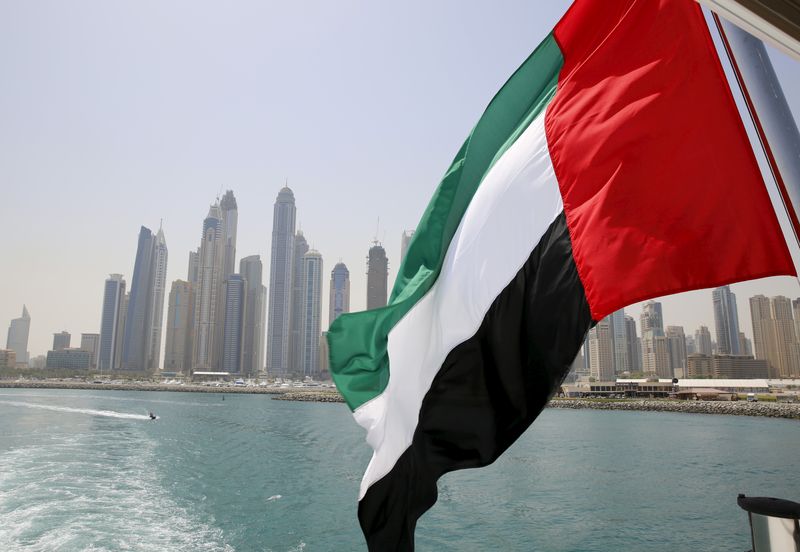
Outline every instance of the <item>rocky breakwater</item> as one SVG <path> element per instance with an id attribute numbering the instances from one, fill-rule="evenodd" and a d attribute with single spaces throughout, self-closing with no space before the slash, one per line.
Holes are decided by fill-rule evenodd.
<path id="1" fill-rule="evenodd" d="M 104 383 L 57 381 L 36 380 L 18 381 L 0 381 L 0 388 L 39 389 L 103 390 L 130 391 L 188 392 L 201 393 L 215 393 L 232 394 L 236 393 L 247 394 L 279 394 L 285 392 L 281 389 L 265 387 L 225 386 L 221 387 L 195 384 L 179 385 L 142 382 L 132 382 Z"/>
<path id="2" fill-rule="evenodd" d="M 548 403 L 548 407 L 555 408 L 613 410 L 641 411 L 657 411 L 708 414 L 756 416 L 778 418 L 796 419 L 800 420 L 800 404 L 794 403 L 759 402 L 737 401 L 689 401 L 636 399 L 620 400 L 592 399 L 563 399 L 555 398 Z"/>
<path id="3" fill-rule="evenodd" d="M 272 398 L 275 400 L 298 401 L 303 402 L 318 402 L 343 403 L 344 399 L 336 390 L 316 390 L 312 391 L 306 390 L 289 390 Z"/>

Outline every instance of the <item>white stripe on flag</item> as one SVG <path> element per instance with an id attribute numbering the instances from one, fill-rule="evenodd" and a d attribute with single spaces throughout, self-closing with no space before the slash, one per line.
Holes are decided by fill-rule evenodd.
<path id="1" fill-rule="evenodd" d="M 545 109 L 530 125 L 489 171 L 476 192 L 450 244 L 440 276 L 428 292 L 388 334 L 388 348 L 390 376 L 388 385 L 382 394 L 355 410 L 354 417 L 367 431 L 367 442 L 374 448 L 374 454 L 362 480 L 359 499 L 363 498 L 368 488 L 388 473 L 411 443 L 418 420 L 421 403 L 440 367 L 451 350 L 475 334 L 494 300 L 511 281 L 525 263 L 547 229 L 563 210 L 562 200 L 549 154 L 544 126 Z"/>

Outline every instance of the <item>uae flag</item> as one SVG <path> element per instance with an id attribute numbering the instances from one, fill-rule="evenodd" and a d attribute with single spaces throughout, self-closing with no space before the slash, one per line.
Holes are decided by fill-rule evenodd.
<path id="1" fill-rule="evenodd" d="M 416 520 L 437 501 L 437 479 L 447 471 L 489 465 L 525 431 L 560 385 L 590 328 L 601 318 L 631 303 L 673 293 L 773 275 L 796 274 L 787 247 L 700 8 L 693 0 L 577 0 L 551 33 L 497 93 L 459 151 L 433 195 L 413 237 L 386 307 L 339 317 L 328 332 L 332 376 L 374 451 L 360 487 L 359 519 L 371 551 L 413 550 Z"/>

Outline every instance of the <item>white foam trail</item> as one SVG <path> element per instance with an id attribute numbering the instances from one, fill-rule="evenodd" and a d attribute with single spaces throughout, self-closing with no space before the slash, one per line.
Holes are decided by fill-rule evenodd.
<path id="1" fill-rule="evenodd" d="M 212 402 L 200 402 L 174 401 L 158 399 L 131 397 L 126 397 L 103 395 L 90 395 L 80 394 L 79 398 L 93 398 L 105 400 L 142 402 L 147 403 L 156 403 L 167 404 L 178 407 L 191 406 L 201 406 L 205 408 L 211 408 L 224 407 L 220 403 Z M 45 394 L 13 393 L 0 393 L 0 396 L 10 397 L 31 398 L 62 398 L 67 396 L 56 393 Z"/>
<path id="2" fill-rule="evenodd" d="M 146 420 L 150 420 L 149 415 L 144 415 L 118 412 L 106 410 L 101 410 L 74 408 L 39 404 L 16 401 L 0 401 L 1 404 L 52 411 L 83 414 L 124 419 Z"/>

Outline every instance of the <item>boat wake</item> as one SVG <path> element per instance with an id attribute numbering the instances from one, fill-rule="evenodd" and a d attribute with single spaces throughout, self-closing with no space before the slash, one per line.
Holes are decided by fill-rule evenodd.
<path id="1" fill-rule="evenodd" d="M 139 414 L 125 413 L 107 410 L 101 410 L 76 408 L 48 405 L 18 401 L 4 401 L 0 400 L 0 404 L 29 408 L 59 412 L 82 414 L 105 417 L 138 420 L 150 420 L 151 418 L 145 414 Z"/>

